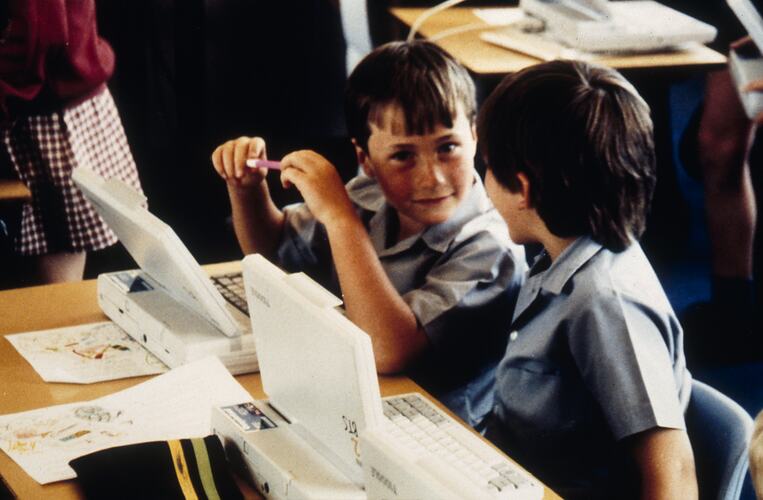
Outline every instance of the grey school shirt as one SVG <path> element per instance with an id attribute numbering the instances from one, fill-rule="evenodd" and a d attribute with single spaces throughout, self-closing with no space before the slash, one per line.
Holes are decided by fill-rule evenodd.
<path id="1" fill-rule="evenodd" d="M 551 264 L 545 252 L 537 259 L 520 291 L 506 353 L 497 370 L 496 404 L 487 435 L 511 456 L 566 498 L 606 498 L 622 457 L 619 441 L 636 433 L 657 427 L 684 429 L 683 415 L 690 396 L 691 378 L 685 363 L 681 327 L 658 280 L 639 244 L 634 242 L 623 252 L 613 253 L 587 237 L 578 239 Z M 620 483 L 615 485 L 623 495 L 625 486 Z"/>
<path id="2" fill-rule="evenodd" d="M 495 366 L 505 350 L 508 327 L 519 287 L 526 269 L 523 249 L 511 242 L 504 222 L 489 200 L 477 172 L 471 191 L 447 221 L 429 227 L 422 232 L 389 246 L 390 236 L 397 226 L 395 210 L 388 205 L 380 186 L 373 178 L 360 174 L 346 185 L 348 194 L 365 226 L 385 272 L 398 292 L 410 307 L 429 339 L 430 348 L 406 373 L 471 425 L 475 425 L 490 411 L 493 401 Z M 284 208 L 286 219 L 284 234 L 276 255 L 280 264 L 287 271 L 304 271 L 338 296 L 341 296 L 325 227 L 318 222 L 305 204 L 296 204 Z"/>

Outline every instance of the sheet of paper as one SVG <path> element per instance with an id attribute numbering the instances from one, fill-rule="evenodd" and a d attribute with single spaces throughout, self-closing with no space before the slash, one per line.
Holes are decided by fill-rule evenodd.
<path id="1" fill-rule="evenodd" d="M 567 47 L 540 33 L 527 33 L 510 27 L 495 31 L 486 31 L 479 34 L 480 38 L 488 42 L 507 49 L 534 57 L 544 61 L 560 59 L 592 60 L 592 54 L 580 51 Z"/>
<path id="2" fill-rule="evenodd" d="M 489 25 L 499 26 L 503 26 L 519 22 L 525 19 L 525 15 L 522 9 L 514 7 L 502 7 L 498 8 L 478 8 L 471 10 L 475 15 Z"/>
<path id="3" fill-rule="evenodd" d="M 35 480 L 42 484 L 74 478 L 75 474 L 68 464 L 71 459 L 102 449 L 141 442 L 206 436 L 210 433 L 210 415 L 213 406 L 231 405 L 251 400 L 251 396 L 231 375 L 217 358 L 211 357 L 179 367 L 133 387 L 96 400 L 54 406 L 36 410 L 0 416 L 0 448 L 7 454 Z"/>
<path id="4" fill-rule="evenodd" d="M 116 379 L 155 374 L 164 372 L 168 369 L 163 363 L 135 341 L 113 322 L 101 322 L 57 329 L 10 335 L 5 336 L 16 349 L 32 366 L 46 382 L 80 383 L 84 384 Z"/>

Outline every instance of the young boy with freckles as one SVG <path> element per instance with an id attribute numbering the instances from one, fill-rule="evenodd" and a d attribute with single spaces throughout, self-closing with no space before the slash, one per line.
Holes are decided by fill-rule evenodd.
<path id="1" fill-rule="evenodd" d="M 619 73 L 607 68 L 574 61 L 553 61 L 528 68 L 506 78 L 491 94 L 480 111 L 478 132 L 487 167 L 486 189 L 506 222 L 514 242 L 541 244 L 544 249 L 532 266 L 518 296 L 505 356 L 497 368 L 496 404 L 485 435 L 564 498 L 596 499 L 603 498 L 686 499 L 698 498 L 692 450 L 683 418 L 691 393 L 691 377 L 686 367 L 681 326 L 655 274 L 637 241 L 642 233 L 655 182 L 655 158 L 649 107 Z"/>
<path id="2" fill-rule="evenodd" d="M 281 159 L 280 181 L 285 187 L 296 186 L 305 202 L 278 210 L 268 193 L 265 168 L 249 169 L 246 160 L 267 158 L 264 139 L 244 137 L 220 145 L 211 156 L 217 173 L 227 181 L 237 238 L 244 253 L 259 252 L 289 271 L 304 271 L 343 298 L 348 317 L 371 336 L 379 373 L 405 372 L 467 422 L 475 426 L 492 407 L 495 364 L 505 348 L 507 312 L 512 310 L 525 267 L 523 250 L 510 241 L 505 225 L 488 199 L 473 163 L 476 147 L 474 84 L 465 69 L 437 46 L 419 41 L 410 43 L 394 42 L 380 47 L 367 56 L 349 76 L 345 102 L 347 124 L 362 171 L 345 186 L 332 163 L 314 151 L 297 151 Z"/>

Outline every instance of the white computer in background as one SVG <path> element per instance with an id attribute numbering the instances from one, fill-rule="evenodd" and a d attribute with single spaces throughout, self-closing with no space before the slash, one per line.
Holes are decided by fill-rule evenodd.
<path id="1" fill-rule="evenodd" d="M 381 399 L 370 337 L 345 317 L 338 307 L 341 301 L 302 273 L 287 274 L 259 255 L 250 255 L 243 260 L 244 281 L 258 354 L 263 388 L 269 399 L 213 409 L 212 431 L 220 437 L 232 462 L 239 464 L 261 493 L 274 499 L 349 499 L 382 498 L 541 499 L 543 491 L 539 483 L 480 438 L 420 394 L 414 393 Z M 410 471 L 418 471 L 414 481 L 410 479 Z"/>
<path id="2" fill-rule="evenodd" d="M 252 372 L 259 369 L 244 296 L 236 297 L 236 277 L 232 275 L 217 276 L 215 286 L 171 228 L 144 208 L 145 197 L 117 179 L 106 180 L 89 169 L 81 167 L 73 170 L 73 180 L 120 240 L 141 269 L 100 274 L 97 279 L 98 303 L 107 316 L 167 365 L 173 367 L 211 355 L 216 355 L 233 374 Z"/>
<path id="3" fill-rule="evenodd" d="M 652 0 L 622 0 L 618 1 L 596 0 L 520 0 L 519 7 L 529 14 L 545 22 L 545 36 L 552 38 L 571 48 L 584 52 L 594 52 L 617 53 L 661 51 L 678 47 L 688 42 L 708 43 L 714 39 L 717 32 L 714 27 Z"/>
<path id="4" fill-rule="evenodd" d="M 747 117 L 753 119 L 763 112 L 763 91 L 746 92 L 741 90 L 752 81 L 763 80 L 763 19 L 756 7 L 751 0 L 727 0 L 727 2 L 753 41 L 753 45 L 737 50 L 731 50 L 729 54 L 729 69 L 736 85 Z"/>

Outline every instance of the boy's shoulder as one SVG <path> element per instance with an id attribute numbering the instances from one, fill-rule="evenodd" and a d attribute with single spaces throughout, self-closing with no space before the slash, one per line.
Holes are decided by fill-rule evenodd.
<path id="1" fill-rule="evenodd" d="M 527 270 L 527 266 L 524 247 L 515 243 L 511 239 L 505 222 L 495 208 L 491 206 L 485 210 L 477 212 L 470 218 L 462 223 L 450 239 L 450 253 L 456 258 L 471 255 L 488 261 L 495 261 L 490 256 L 501 255 L 501 259 L 512 261 L 516 272 L 522 274 Z"/>
<path id="2" fill-rule="evenodd" d="M 478 174 L 475 171 L 475 179 L 468 197 L 462 205 L 463 211 L 459 210 L 452 217 L 461 227 L 461 233 L 466 237 L 473 234 L 484 233 L 502 242 L 511 241 L 506 223 L 492 203 Z"/>
<path id="3" fill-rule="evenodd" d="M 578 262 L 578 269 L 570 272 L 570 281 L 566 286 L 579 297 L 587 297 L 590 302 L 615 301 L 622 305 L 623 301 L 639 304 L 648 308 L 672 314 L 672 307 L 653 268 L 638 242 L 634 241 L 622 252 L 613 252 L 588 239 L 581 245 L 584 249 L 578 249 L 579 254 L 586 258 L 584 262 Z"/>
<path id="4" fill-rule="evenodd" d="M 645 339 L 655 339 L 654 333 L 661 335 L 668 346 L 676 346 L 675 338 L 681 334 L 680 325 L 673 309 L 659 281 L 646 256 L 637 241 L 621 252 L 614 252 L 589 239 L 589 241 L 576 241 L 573 251 L 563 255 L 567 260 L 566 266 L 557 267 L 554 274 L 540 285 L 545 291 L 556 295 L 551 301 L 555 306 L 546 310 L 554 324 L 565 324 L 563 330 L 567 332 L 569 341 L 578 346 L 577 352 L 592 344 L 607 345 L 623 345 L 622 342 L 634 342 L 636 338 Z M 531 276 L 524 285 L 531 291 L 538 285 Z M 526 310 L 528 301 L 520 297 L 520 312 Z M 565 264 L 561 257 L 553 264 Z M 642 345 L 661 345 L 647 342 Z"/>
<path id="5" fill-rule="evenodd" d="M 375 212 L 380 210 L 384 207 L 386 200 L 384 193 L 376 180 L 361 171 L 346 184 L 346 188 L 351 201 L 362 209 L 373 211 Z"/>

